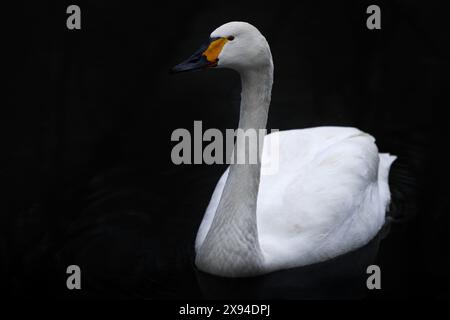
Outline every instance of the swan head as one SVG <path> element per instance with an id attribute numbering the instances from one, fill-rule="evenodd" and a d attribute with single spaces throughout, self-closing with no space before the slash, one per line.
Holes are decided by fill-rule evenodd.
<path id="1" fill-rule="evenodd" d="M 221 26 L 212 32 L 208 41 L 188 59 L 172 68 L 171 72 L 175 73 L 196 70 L 214 68 L 229 68 L 241 72 L 251 69 L 255 69 L 267 67 L 273 67 L 272 58 L 269 46 L 265 38 L 255 26 L 245 22 L 230 22 Z"/>

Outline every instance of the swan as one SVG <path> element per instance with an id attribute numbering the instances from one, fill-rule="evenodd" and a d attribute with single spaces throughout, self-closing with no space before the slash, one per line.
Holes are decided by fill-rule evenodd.
<path id="1" fill-rule="evenodd" d="M 390 200 L 388 178 L 390 167 L 396 157 L 386 153 L 379 153 L 373 137 L 355 128 L 331 126 L 273 132 L 264 137 L 263 149 L 255 164 L 231 164 L 218 181 L 198 231 L 195 242 L 195 265 L 200 271 L 223 277 L 251 277 L 276 271 L 318 263 L 354 250 L 367 244 L 379 231 L 383 225 Z M 240 129 L 265 129 L 271 97 L 274 67 L 270 48 L 265 38 L 255 26 L 245 22 L 228 22 L 211 33 L 209 41 L 189 58 L 171 69 L 173 73 L 212 68 L 231 68 L 239 73 L 242 84 L 239 125 Z M 275 155 L 267 150 L 276 139 L 278 147 L 278 171 L 266 175 L 263 168 L 274 160 Z"/>

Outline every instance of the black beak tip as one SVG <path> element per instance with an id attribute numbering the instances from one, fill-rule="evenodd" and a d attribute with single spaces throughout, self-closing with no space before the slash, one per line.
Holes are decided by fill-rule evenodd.
<path id="1" fill-rule="evenodd" d="M 175 74 L 184 72 L 192 70 L 193 68 L 189 65 L 185 63 L 181 63 L 181 64 L 176 65 L 169 70 L 169 74 Z"/>
<path id="2" fill-rule="evenodd" d="M 176 65 L 174 66 L 168 70 L 169 74 L 174 74 L 179 73 L 181 68 L 180 67 L 179 65 Z"/>

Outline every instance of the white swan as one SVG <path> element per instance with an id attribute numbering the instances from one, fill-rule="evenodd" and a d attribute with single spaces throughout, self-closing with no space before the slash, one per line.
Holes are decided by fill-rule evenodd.
<path id="1" fill-rule="evenodd" d="M 388 177 L 390 166 L 396 157 L 388 154 L 379 154 L 373 137 L 355 128 L 341 127 L 318 127 L 308 129 L 284 131 L 270 134 L 265 137 L 263 153 L 257 164 L 234 164 L 229 167 L 218 182 L 197 234 L 195 246 L 196 252 L 195 264 L 200 270 L 220 276 L 233 277 L 253 276 L 278 270 L 311 264 L 329 259 L 363 246 L 373 238 L 384 224 L 386 210 L 390 200 Z M 231 22 L 221 26 L 212 33 L 209 43 L 184 62 L 174 67 L 173 73 L 197 69 L 220 67 L 235 69 L 240 75 L 242 86 L 239 128 L 265 128 L 270 101 L 273 78 L 273 64 L 270 48 L 264 36 L 252 25 L 242 22 Z M 279 139 L 279 169 L 276 174 L 265 175 L 261 168 L 275 159 L 265 149 L 272 139 Z"/>

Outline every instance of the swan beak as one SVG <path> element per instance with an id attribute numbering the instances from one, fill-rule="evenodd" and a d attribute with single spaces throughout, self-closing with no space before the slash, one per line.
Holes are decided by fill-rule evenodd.
<path id="1" fill-rule="evenodd" d="M 183 62 L 173 67 L 170 71 L 170 73 L 177 73 L 210 68 L 217 66 L 219 61 L 218 57 L 223 47 L 228 40 L 225 38 L 211 38 L 207 43 L 200 47 L 193 55 Z"/>

